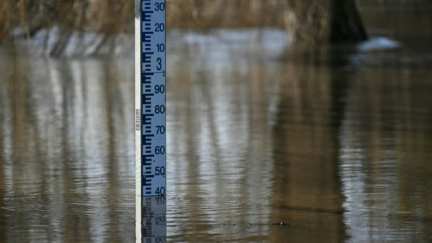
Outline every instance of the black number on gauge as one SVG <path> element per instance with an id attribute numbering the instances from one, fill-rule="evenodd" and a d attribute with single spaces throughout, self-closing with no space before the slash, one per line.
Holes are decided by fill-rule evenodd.
<path id="1" fill-rule="evenodd" d="M 163 146 L 156 146 L 155 149 L 155 154 L 159 155 L 160 154 L 165 154 L 165 147 Z"/>
<path id="2" fill-rule="evenodd" d="M 165 45 L 162 43 L 160 43 L 156 45 L 158 53 L 159 52 L 164 52 L 165 50 Z"/>
<path id="3" fill-rule="evenodd" d="M 157 134 L 165 134 L 165 126 L 156 126 L 156 130 Z"/>
<path id="4" fill-rule="evenodd" d="M 155 108 L 155 113 L 158 114 L 164 114 L 165 112 L 165 106 L 163 105 L 156 105 Z"/>
<path id="5" fill-rule="evenodd" d="M 157 67 L 156 65 L 157 70 L 161 70 L 162 68 L 162 59 L 161 58 L 157 58 L 156 62 L 157 60 Z"/>
<path id="6" fill-rule="evenodd" d="M 163 85 L 155 85 L 155 93 L 157 94 L 161 93 L 165 93 L 165 86 Z"/>
<path id="7" fill-rule="evenodd" d="M 165 175 L 165 167 L 163 166 L 159 166 L 161 167 L 155 167 L 155 175 Z"/>
<path id="8" fill-rule="evenodd" d="M 162 2 L 156 2 L 155 5 L 155 11 L 164 11 L 165 9 L 165 4 Z"/>
<path id="9" fill-rule="evenodd" d="M 163 23 L 155 23 L 155 32 L 164 32 L 165 30 L 165 24 Z"/>
<path id="10" fill-rule="evenodd" d="M 157 187 L 156 191 L 154 192 L 158 195 L 165 195 L 165 187 Z"/>

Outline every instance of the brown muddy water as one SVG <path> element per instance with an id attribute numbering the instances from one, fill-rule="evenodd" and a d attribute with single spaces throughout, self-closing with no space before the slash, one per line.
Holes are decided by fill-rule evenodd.
<path id="1" fill-rule="evenodd" d="M 167 242 L 432 242 L 432 41 L 431 4 L 418 2 L 421 7 L 362 7 L 366 22 L 372 36 L 381 36 L 359 46 L 340 48 L 314 59 L 305 58 L 282 62 L 275 55 L 286 40 L 282 32 L 273 30 L 256 31 L 252 30 L 210 32 L 205 34 L 173 31 L 169 33 L 168 74 L 168 145 Z M 133 58 L 101 59 L 52 59 L 21 53 L 23 47 L 2 45 L 0 54 L 0 242 L 134 242 L 134 69 Z"/>

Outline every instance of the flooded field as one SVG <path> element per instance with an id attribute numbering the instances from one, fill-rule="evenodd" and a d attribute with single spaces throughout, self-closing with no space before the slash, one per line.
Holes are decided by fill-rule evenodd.
<path id="1" fill-rule="evenodd" d="M 254 30 L 221 30 L 204 33 L 172 31 L 168 33 L 168 48 L 167 141 L 168 145 L 167 242 L 432 242 L 432 53 L 432 21 L 430 4 L 418 1 L 416 7 L 362 6 L 365 21 L 373 38 L 359 45 L 337 48 L 317 57 L 283 61 L 279 58 L 289 41 L 284 32 L 272 29 Z M 0 243 L 29 242 L 134 242 L 135 203 L 134 198 L 134 61 L 132 57 L 109 59 L 92 58 L 54 59 L 22 53 L 23 46 L 2 45 L 0 53 Z"/>

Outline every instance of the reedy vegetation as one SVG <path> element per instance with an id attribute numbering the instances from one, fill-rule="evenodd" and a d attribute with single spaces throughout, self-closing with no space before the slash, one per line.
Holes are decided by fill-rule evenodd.
<path id="1" fill-rule="evenodd" d="M 55 28 L 59 31 L 56 40 L 50 49 L 50 55 L 55 56 L 60 56 L 65 49 L 72 35 L 78 33 L 82 39 L 84 32 L 91 32 L 100 34 L 97 42 L 98 46 L 96 50 L 105 45 L 114 45 L 115 38 L 118 34 L 127 32 L 132 30 L 134 7 L 134 0 L 27 0 L 2 0 L 0 4 L 0 41 L 11 38 L 30 38 L 42 30 L 46 30 L 45 45 L 48 40 L 49 30 Z"/>
<path id="2" fill-rule="evenodd" d="M 0 40 L 10 37 L 13 29 L 19 27 L 23 30 L 21 34 L 28 38 L 32 36 L 42 29 L 49 29 L 55 27 L 59 27 L 64 40 L 74 31 L 82 32 L 89 31 L 99 33 L 109 38 L 120 33 L 132 33 L 134 12 L 135 0 L 1 0 L 0 5 Z M 167 27 L 172 28 L 191 28 L 204 30 L 216 27 L 223 27 L 228 28 L 233 27 L 270 26 L 277 26 L 282 27 L 283 0 L 166 0 L 167 10 Z"/>
<path id="3" fill-rule="evenodd" d="M 108 46 L 113 51 L 117 35 L 127 33 L 133 34 L 135 0 L 0 0 L 0 41 L 10 38 L 30 38 L 41 30 L 51 30 L 55 28 L 57 31 L 55 43 L 49 46 L 51 56 L 57 56 L 62 55 L 73 34 L 83 40 L 85 32 L 98 33 L 94 42 L 89 41 L 95 47 L 95 53 L 104 46 Z M 205 30 L 221 27 L 226 28 L 257 27 L 270 26 L 290 29 L 296 39 L 305 43 L 326 41 L 326 36 L 322 38 L 316 38 L 314 33 L 328 33 L 330 14 L 315 14 L 318 10 L 325 9 L 331 12 L 328 6 L 340 6 L 348 4 L 339 4 L 340 0 L 308 0 L 316 5 L 303 3 L 304 0 L 166 0 L 167 16 L 167 28 L 175 28 Z M 303 31 L 302 25 L 310 22 L 309 31 Z M 49 31 L 46 31 L 45 45 L 48 39 Z M 354 0 L 346 0 L 350 2 L 355 5 Z M 315 38 L 311 42 L 307 38 Z M 354 22 L 354 26 L 358 22 L 362 25 L 360 21 Z M 328 18 L 324 22 L 322 18 Z M 302 31 L 296 31 L 300 27 Z"/>

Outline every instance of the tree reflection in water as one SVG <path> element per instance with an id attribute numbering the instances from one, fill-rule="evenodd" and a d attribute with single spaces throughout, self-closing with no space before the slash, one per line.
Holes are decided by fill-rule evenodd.
<path id="1" fill-rule="evenodd" d="M 258 47 L 241 41 L 232 45 L 214 44 L 217 39 L 212 33 L 193 36 L 198 41 L 190 44 L 191 35 L 177 33 L 169 61 L 167 105 L 168 176 L 167 213 L 168 241 L 205 242 L 281 242 L 289 239 L 296 242 L 351 242 L 374 241 L 429 242 L 432 228 L 430 223 L 431 153 L 429 149 L 431 116 L 429 96 L 431 73 L 427 68 L 400 65 L 395 67 L 392 53 L 344 53 L 340 56 L 322 56 L 319 61 L 281 62 L 271 58 L 265 50 L 263 56 L 257 53 Z M 102 60 L 98 59 L 47 59 L 19 54 L 1 53 L 0 58 L 0 155 L 0 242 L 134 242 L 134 100 L 133 59 Z M 376 66 L 375 56 L 384 62 L 391 59 L 390 66 Z M 274 43 L 276 35 L 272 32 L 263 32 Z M 370 66 L 351 62 L 360 58 Z"/>

